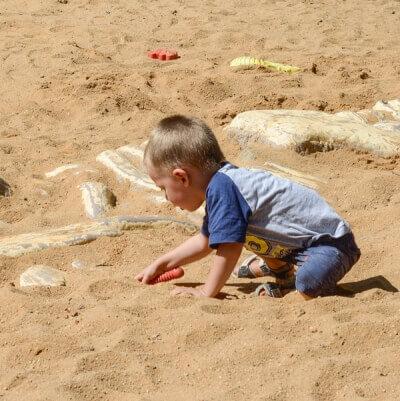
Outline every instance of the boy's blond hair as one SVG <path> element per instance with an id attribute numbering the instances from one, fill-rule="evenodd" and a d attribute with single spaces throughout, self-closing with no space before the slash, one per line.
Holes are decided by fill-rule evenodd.
<path id="1" fill-rule="evenodd" d="M 180 115 L 173 115 L 173 116 L 162 119 L 152 131 L 144 153 L 144 164 L 150 163 L 154 167 L 161 170 L 170 170 L 177 167 L 181 167 L 189 165 L 207 172 L 213 172 L 219 169 L 221 164 L 225 159 L 217 140 L 211 129 L 202 120 L 192 117 L 187 117 Z"/>

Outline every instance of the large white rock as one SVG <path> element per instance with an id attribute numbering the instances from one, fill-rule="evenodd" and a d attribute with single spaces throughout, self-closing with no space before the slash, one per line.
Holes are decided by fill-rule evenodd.
<path id="1" fill-rule="evenodd" d="M 383 156 L 390 156 L 400 154 L 400 136 L 398 132 L 369 125 L 354 113 L 346 113 L 330 114 L 318 111 L 286 110 L 265 110 L 263 111 L 250 111 L 238 114 L 226 129 L 228 134 L 244 145 L 251 141 L 260 141 L 273 146 L 285 148 L 292 148 L 300 152 L 309 152 L 325 150 L 344 146 L 377 154 Z"/>
<path id="2" fill-rule="evenodd" d="M 60 286 L 65 285 L 65 279 L 64 274 L 60 271 L 50 267 L 43 265 L 36 265 L 29 268 L 24 272 L 20 276 L 20 287 L 31 286 Z"/>

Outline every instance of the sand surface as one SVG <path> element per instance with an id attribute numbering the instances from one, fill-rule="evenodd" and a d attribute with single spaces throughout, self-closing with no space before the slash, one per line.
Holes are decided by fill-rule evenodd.
<path id="1" fill-rule="evenodd" d="M 117 205 L 110 215 L 174 215 L 172 206 L 150 204 L 143 192 L 135 192 L 94 160 L 98 153 L 130 143 L 140 145 L 146 138 L 150 127 L 161 117 L 177 112 L 203 117 L 215 131 L 228 158 L 239 165 L 261 165 L 267 160 L 320 177 L 319 190 L 352 225 L 363 254 L 359 262 L 343 281 L 354 296 L 322 298 L 304 303 L 291 294 L 280 300 L 254 298 L 250 294 L 261 280 L 229 280 L 221 300 L 170 297 L 171 283 L 144 288 L 133 281 L 135 274 L 163 252 L 189 237 L 173 227 L 128 232 L 118 238 L 102 238 L 85 245 L 49 250 L 18 257 L 0 259 L 0 399 L 9 401 L 80 400 L 189 400 L 193 401 L 254 400 L 399 400 L 400 296 L 396 291 L 400 284 L 400 160 L 341 150 L 303 156 L 290 151 L 283 152 L 260 146 L 253 148 L 254 159 L 224 135 L 223 128 L 239 111 L 283 108 L 334 111 L 367 109 L 379 100 L 400 97 L 400 4 L 398 0 L 292 1 L 197 1 L 3 0 L 0 12 L 0 177 L 12 185 L 13 197 L 0 197 L 0 236 L 19 234 L 86 221 L 77 184 L 91 177 L 106 183 L 117 196 Z M 48 289 L 19 289 L 19 275 L 32 264 L 46 264 L 65 272 L 67 286 Z M 250 54 L 301 67 L 304 71 L 294 76 L 259 70 L 235 73 L 228 68 L 231 58 Z M 69 162 L 95 167 L 96 171 L 45 178 L 44 173 Z M 203 283 L 209 267 L 210 258 L 187 268 L 182 283 Z M 175 48 L 182 58 L 167 64 L 147 59 L 147 51 L 160 47 Z M 86 266 L 75 270 L 70 263 L 79 258 Z"/>

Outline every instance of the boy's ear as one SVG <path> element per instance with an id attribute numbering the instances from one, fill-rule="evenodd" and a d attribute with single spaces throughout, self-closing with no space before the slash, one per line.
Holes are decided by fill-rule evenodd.
<path id="1" fill-rule="evenodd" d="M 187 171 L 183 169 L 179 168 L 175 168 L 172 172 L 172 176 L 174 177 L 186 187 L 189 186 L 190 181 L 189 179 L 189 175 Z"/>

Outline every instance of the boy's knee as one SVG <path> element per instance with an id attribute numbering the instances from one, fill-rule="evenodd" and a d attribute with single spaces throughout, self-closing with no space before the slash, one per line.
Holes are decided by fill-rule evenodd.
<path id="1" fill-rule="evenodd" d="M 305 294 L 311 297 L 316 297 L 320 295 L 322 290 L 321 283 L 317 280 L 305 269 L 299 269 L 296 274 L 295 285 L 297 291 L 301 293 Z"/>

